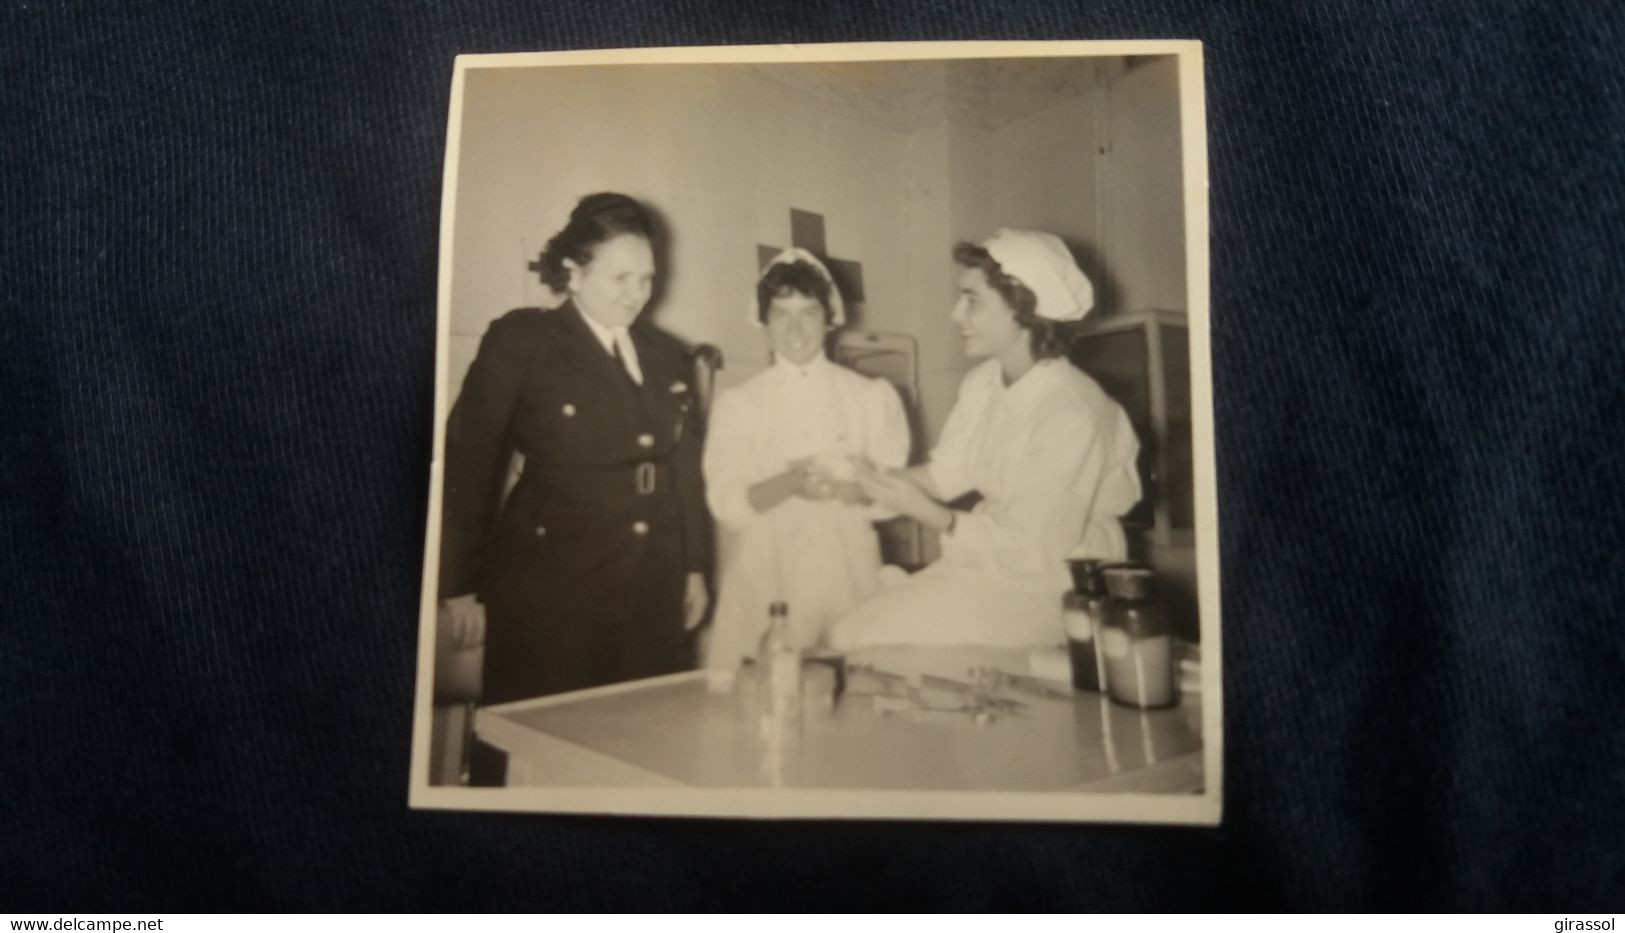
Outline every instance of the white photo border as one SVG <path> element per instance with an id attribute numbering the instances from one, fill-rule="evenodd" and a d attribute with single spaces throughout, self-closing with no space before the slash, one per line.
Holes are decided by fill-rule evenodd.
<path id="1" fill-rule="evenodd" d="M 451 87 L 442 199 L 437 310 L 433 440 L 408 788 L 409 807 L 452 810 L 793 819 L 876 819 L 1139 823 L 1218 825 L 1223 812 L 1223 712 L 1220 577 L 1210 334 L 1208 165 L 1202 43 L 1194 40 L 1080 40 L 851 43 L 661 48 L 462 55 L 457 57 Z M 471 70 L 591 65 L 832 62 L 1089 57 L 1170 55 L 1178 61 L 1190 358 L 1196 559 L 1202 684 L 1203 792 L 1182 796 L 1132 793 L 872 790 L 526 787 L 478 788 L 430 785 L 430 733 L 432 714 L 437 592 L 448 387 L 453 251 L 466 79 Z"/>

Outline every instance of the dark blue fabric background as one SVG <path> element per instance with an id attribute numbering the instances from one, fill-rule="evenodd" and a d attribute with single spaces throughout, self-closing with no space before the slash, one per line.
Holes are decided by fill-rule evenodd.
<path id="1" fill-rule="evenodd" d="M 1625 11 L 1618 2 L 1051 2 L 902 4 L 519 2 L 10 2 L 0 23 L 0 911 L 842 907 L 1139 909 L 1326 908 L 1617 910 L 1625 903 L 1625 156 Z M 1194 37 L 1206 41 L 1211 166 L 1213 333 L 1224 580 L 1228 815 L 1220 830 L 1005 825 L 753 824 L 412 812 L 404 805 L 429 442 L 438 207 L 451 62 L 456 52 L 851 39 Z"/>

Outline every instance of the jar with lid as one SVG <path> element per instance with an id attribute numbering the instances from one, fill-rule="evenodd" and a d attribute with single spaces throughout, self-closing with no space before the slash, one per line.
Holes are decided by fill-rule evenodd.
<path id="1" fill-rule="evenodd" d="M 1117 565 L 1104 568 L 1102 572 L 1108 594 L 1104 608 L 1099 649 L 1103 657 L 1107 691 L 1115 702 L 1142 710 L 1174 707 L 1178 697 L 1175 687 L 1172 628 L 1169 613 L 1151 591 L 1152 573 L 1149 568 L 1137 565 Z"/>
<path id="2" fill-rule="evenodd" d="M 1099 621 L 1090 611 L 1086 597 L 1078 592 L 1068 592 L 1063 595 L 1062 617 L 1067 640 L 1072 686 L 1077 690 L 1099 691 L 1101 687 L 1099 673 L 1100 663 L 1097 651 L 1096 637 Z"/>

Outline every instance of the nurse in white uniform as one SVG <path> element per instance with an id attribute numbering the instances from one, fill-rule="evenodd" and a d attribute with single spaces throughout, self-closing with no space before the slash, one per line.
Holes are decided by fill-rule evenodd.
<path id="1" fill-rule="evenodd" d="M 707 667 L 729 669 L 756 651 L 772 602 L 785 601 L 801 648 L 820 644 L 830 623 L 875 591 L 881 561 L 874 521 L 894 515 L 873 505 L 856 484 L 854 460 L 897 469 L 906 463 L 911 438 L 897 392 L 884 380 L 865 377 L 829 361 L 824 351 L 829 332 L 844 324 L 844 306 L 826 268 L 812 253 L 798 248 L 782 252 L 763 269 L 750 320 L 766 330 L 773 357 L 771 367 L 716 398 L 703 458 L 708 502 L 722 530 L 718 601 L 705 655 Z"/>
<path id="2" fill-rule="evenodd" d="M 859 485 L 874 501 L 942 532 L 942 558 L 902 583 L 881 592 L 840 619 L 831 636 L 840 649 L 895 644 L 1041 645 L 1062 641 L 1061 596 L 1071 585 L 1065 561 L 1070 557 L 1125 558 L 1126 546 L 1119 520 L 1141 497 L 1135 462 L 1139 444 L 1125 412 L 1092 379 L 1066 361 L 1056 325 L 1080 320 L 1093 306 L 1092 286 L 1060 239 L 1042 232 L 1001 230 L 981 245 L 957 245 L 959 297 L 950 318 L 962 333 L 968 355 L 988 358 L 969 372 L 928 463 L 906 470 L 863 470 Z M 981 498 L 969 512 L 945 505 L 974 490 Z"/>

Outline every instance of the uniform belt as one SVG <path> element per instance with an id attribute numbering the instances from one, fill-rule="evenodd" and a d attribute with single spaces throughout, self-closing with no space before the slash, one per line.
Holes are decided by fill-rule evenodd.
<path id="1" fill-rule="evenodd" d="M 651 495 L 657 487 L 657 469 L 655 463 L 651 461 L 645 461 L 637 464 L 635 470 L 635 491 L 640 495 Z"/>
<path id="2" fill-rule="evenodd" d="M 535 473 L 537 479 L 549 484 L 560 483 L 570 485 L 579 483 L 611 488 L 625 482 L 629 484 L 631 493 L 640 496 L 654 495 L 661 487 L 670 483 L 672 466 L 664 460 L 645 460 L 625 463 L 595 464 L 527 464 L 526 471 Z"/>

